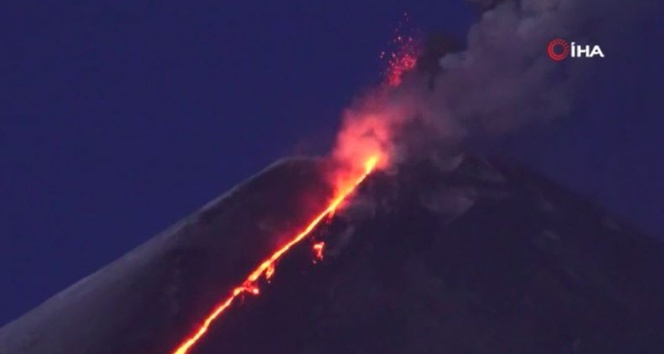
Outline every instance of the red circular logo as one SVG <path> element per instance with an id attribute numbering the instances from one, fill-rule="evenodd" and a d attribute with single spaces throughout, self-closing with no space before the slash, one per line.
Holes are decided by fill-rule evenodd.
<path id="1" fill-rule="evenodd" d="M 557 38 L 549 42 L 547 49 L 548 56 L 555 61 L 561 61 L 565 59 L 569 55 L 570 49 L 568 42 L 559 38 Z"/>

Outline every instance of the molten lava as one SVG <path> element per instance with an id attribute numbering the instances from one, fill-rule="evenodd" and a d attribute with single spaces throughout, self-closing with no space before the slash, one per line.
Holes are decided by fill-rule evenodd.
<path id="1" fill-rule="evenodd" d="M 323 260 L 323 252 L 325 244 L 325 243 L 321 241 L 313 245 L 313 247 L 312 247 L 315 254 L 316 260 Z"/>
<path id="2" fill-rule="evenodd" d="M 367 159 L 364 165 L 364 170 L 357 174 L 354 179 L 348 180 L 348 182 L 338 186 L 336 195 L 329 203 L 326 209 L 319 213 L 302 231 L 297 234 L 287 243 L 262 262 L 246 279 L 242 284 L 234 289 L 229 296 L 218 305 L 202 322 L 196 331 L 191 336 L 186 339 L 172 352 L 175 354 L 185 354 L 199 341 L 208 330 L 209 326 L 231 305 L 236 298 L 245 293 L 256 295 L 260 293 L 257 282 L 263 275 L 267 280 L 273 275 L 276 262 L 295 245 L 308 236 L 321 221 L 332 214 L 340 205 L 357 187 L 376 167 L 379 160 L 379 155 L 374 155 Z M 318 243 L 313 245 L 318 257 L 322 259 L 323 243 Z"/>

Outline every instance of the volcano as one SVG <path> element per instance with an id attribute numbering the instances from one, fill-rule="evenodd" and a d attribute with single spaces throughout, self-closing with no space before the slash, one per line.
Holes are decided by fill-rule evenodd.
<path id="1" fill-rule="evenodd" d="M 304 353 L 308 354 L 381 353 L 664 353 L 664 275 L 664 247 L 564 188 L 524 168 L 470 155 L 444 161 L 418 160 L 371 174 L 342 208 L 281 259 L 269 284 L 262 284 L 260 296 L 245 295 L 216 322 L 189 353 Z M 263 258 L 284 242 L 285 238 L 315 215 L 330 193 L 324 182 L 325 161 L 300 158 L 279 161 L 110 265 L 76 283 L 0 330 L 0 353 L 40 354 L 45 353 L 170 353 L 197 328 L 201 321 Z M 322 260 L 312 255 L 312 245 L 325 241 Z"/>

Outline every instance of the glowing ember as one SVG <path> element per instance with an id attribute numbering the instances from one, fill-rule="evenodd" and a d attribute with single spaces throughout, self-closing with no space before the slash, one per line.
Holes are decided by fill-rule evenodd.
<path id="1" fill-rule="evenodd" d="M 346 184 L 340 185 L 335 196 L 329 203 L 326 209 L 319 213 L 301 232 L 296 235 L 285 245 L 275 252 L 258 266 L 246 279 L 242 285 L 237 287 L 233 290 L 231 295 L 224 300 L 207 316 L 198 328 L 195 333 L 185 340 L 177 349 L 172 352 L 175 354 L 185 354 L 207 332 L 210 325 L 230 306 L 237 297 L 245 293 L 256 295 L 260 293 L 256 283 L 258 279 L 263 275 L 267 280 L 273 275 L 276 262 L 295 245 L 305 238 L 320 222 L 336 210 L 340 205 L 356 188 L 375 168 L 379 160 L 379 156 L 375 155 L 367 159 L 364 165 L 365 169 Z M 323 247 L 321 242 L 320 250 L 322 258 Z"/>
<path id="2" fill-rule="evenodd" d="M 323 252 L 325 244 L 325 243 L 321 241 L 313 245 L 313 250 L 315 253 L 316 259 L 319 260 L 323 260 Z"/>
<path id="3" fill-rule="evenodd" d="M 274 263 L 273 265 L 269 267 L 266 271 L 265 276 L 266 280 L 269 280 L 272 276 L 274 274 L 275 270 Z"/>
<path id="4" fill-rule="evenodd" d="M 402 24 L 395 30 L 395 37 L 389 45 L 397 48 L 388 53 L 384 52 L 380 53 L 380 58 L 387 61 L 386 65 L 387 67 L 384 73 L 386 84 L 390 86 L 397 86 L 401 83 L 403 74 L 409 71 L 415 67 L 420 50 L 412 36 L 403 34 Z M 408 22 L 408 15 L 404 12 L 404 23 Z"/>

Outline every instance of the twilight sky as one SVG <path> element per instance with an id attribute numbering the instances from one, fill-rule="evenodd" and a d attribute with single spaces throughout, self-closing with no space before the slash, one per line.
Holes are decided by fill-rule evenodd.
<path id="1" fill-rule="evenodd" d="M 69 285 L 115 259 L 278 158 L 293 153 L 324 154 L 339 124 L 340 113 L 356 94 L 378 80 L 383 66 L 379 59 L 404 11 L 409 13 L 412 25 L 424 31 L 437 30 L 463 38 L 474 16 L 461 1 L 339 1 L 316 4 L 306 1 L 242 1 L 232 5 L 206 0 L 193 5 L 180 2 L 118 1 L 108 5 L 83 2 L 0 5 L 0 155 L 0 286 L 3 290 L 0 312 L 0 326 L 18 316 Z M 664 182 L 661 93 L 663 88 L 664 24 L 649 18 L 620 38 L 629 50 L 605 54 L 570 118 L 516 139 L 503 153 L 580 193 L 656 238 L 664 239 Z"/>

